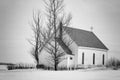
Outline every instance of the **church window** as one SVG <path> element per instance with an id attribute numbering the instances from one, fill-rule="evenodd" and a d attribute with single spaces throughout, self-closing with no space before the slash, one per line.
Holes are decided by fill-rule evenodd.
<path id="1" fill-rule="evenodd" d="M 105 57 L 103 53 L 102 59 L 102 63 L 104 66 L 104 63 Z"/>
<path id="2" fill-rule="evenodd" d="M 93 64 L 95 64 L 95 53 L 93 53 Z"/>
<path id="3" fill-rule="evenodd" d="M 84 64 L 84 51 L 82 54 L 82 64 Z"/>

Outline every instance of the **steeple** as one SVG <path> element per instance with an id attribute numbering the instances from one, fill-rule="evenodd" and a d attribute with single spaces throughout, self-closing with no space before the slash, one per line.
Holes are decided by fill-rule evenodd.
<path id="1" fill-rule="evenodd" d="M 93 26 L 91 26 L 90 29 L 91 32 L 93 32 Z"/>

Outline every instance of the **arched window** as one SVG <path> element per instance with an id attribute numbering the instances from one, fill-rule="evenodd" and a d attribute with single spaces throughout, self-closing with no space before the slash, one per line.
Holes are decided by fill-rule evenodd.
<path id="1" fill-rule="evenodd" d="M 82 64 L 84 64 L 84 51 L 82 54 Z"/>
<path id="2" fill-rule="evenodd" d="M 104 63 L 105 57 L 103 53 L 102 58 L 102 63 L 104 66 Z"/>
<path id="3" fill-rule="evenodd" d="M 95 64 L 95 53 L 93 53 L 93 64 Z"/>

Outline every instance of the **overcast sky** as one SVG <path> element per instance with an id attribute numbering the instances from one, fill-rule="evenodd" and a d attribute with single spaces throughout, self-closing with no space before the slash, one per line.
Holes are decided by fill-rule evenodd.
<path id="1" fill-rule="evenodd" d="M 0 62 L 17 62 L 32 63 L 33 61 L 32 57 L 29 54 L 30 50 L 30 46 L 27 40 L 27 39 L 31 37 L 31 30 L 29 24 L 30 23 L 32 18 L 32 14 L 33 10 L 42 9 L 44 5 L 42 0 L 0 0 Z M 68 14 L 69 11 L 71 13 L 73 17 L 71 27 L 79 28 L 82 29 L 86 30 L 90 30 L 90 27 L 93 26 L 93 31 L 100 40 L 109 48 L 109 52 L 108 53 L 109 57 L 114 57 L 119 58 L 120 56 L 120 12 L 120 0 L 65 0 L 64 2 L 65 6 L 65 10 Z"/>

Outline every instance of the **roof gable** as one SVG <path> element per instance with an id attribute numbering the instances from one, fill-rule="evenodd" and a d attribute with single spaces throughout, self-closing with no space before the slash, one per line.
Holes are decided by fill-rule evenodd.
<path id="1" fill-rule="evenodd" d="M 98 38 L 93 32 L 87 31 L 81 29 L 77 29 L 68 27 L 65 27 L 65 30 L 70 36 L 72 40 L 73 38 L 73 42 L 74 40 L 78 46 L 89 47 L 103 49 L 108 50 L 108 49 L 100 40 L 99 38 L 98 40 Z"/>

